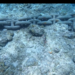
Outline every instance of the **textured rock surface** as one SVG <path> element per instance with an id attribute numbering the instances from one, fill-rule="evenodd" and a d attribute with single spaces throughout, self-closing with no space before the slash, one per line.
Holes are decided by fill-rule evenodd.
<path id="1" fill-rule="evenodd" d="M 32 24 L 31 26 L 30 24 L 29 31 L 33 36 L 42 36 L 44 33 L 44 31 L 42 27 L 41 29 L 38 25 Z"/>
<path id="2" fill-rule="evenodd" d="M 66 32 L 63 36 L 69 39 L 71 39 L 75 38 L 75 32 L 68 32 L 70 31 Z"/>
<path id="3" fill-rule="evenodd" d="M 61 75 L 74 74 L 75 65 L 74 61 L 75 62 L 74 56 L 75 54 L 75 38 L 71 39 L 69 39 L 63 36 L 64 33 L 68 32 L 68 30 L 67 25 L 63 24 L 59 25 L 61 24 L 55 24 L 53 25 L 44 27 L 44 29 L 45 35 L 39 37 L 35 37 L 31 35 L 30 36 L 29 29 L 29 28 L 17 30 L 12 32 L 14 33 L 13 40 L 10 42 L 5 46 L 4 46 L 0 52 L 0 58 L 1 56 L 0 61 L 2 66 L 4 66 L 2 70 L 1 68 L 1 74 L 5 74 L 10 75 L 12 74 L 17 75 L 51 75 L 49 74 Z M 11 35 L 13 35 L 12 33 Z M 65 67 L 66 65 L 66 69 Z"/>
<path id="4" fill-rule="evenodd" d="M 0 46 L 2 46 L 2 47 L 6 45 L 8 42 L 9 41 L 11 41 L 13 37 L 14 33 L 13 35 L 13 32 L 9 31 L 9 32 L 6 30 L 4 30 L 0 32 Z"/>

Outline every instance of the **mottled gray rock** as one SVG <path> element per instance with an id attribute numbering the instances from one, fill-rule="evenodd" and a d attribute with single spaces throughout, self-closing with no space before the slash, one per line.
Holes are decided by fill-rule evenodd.
<path id="1" fill-rule="evenodd" d="M 13 31 L 8 31 L 7 33 L 7 37 L 8 41 L 11 41 L 12 40 L 14 35 Z"/>
<path id="2" fill-rule="evenodd" d="M 54 52 L 57 53 L 61 50 L 60 49 L 56 49 L 58 48 L 54 49 Z"/>
<path id="3" fill-rule="evenodd" d="M 71 39 L 75 38 L 75 33 L 73 32 L 68 32 L 63 35 L 63 36 L 69 39 Z"/>
<path id="4" fill-rule="evenodd" d="M 29 31 L 33 36 L 42 36 L 44 33 L 44 31 L 42 27 L 41 29 L 38 25 L 32 24 L 31 26 L 30 24 Z"/>
<path id="5" fill-rule="evenodd" d="M 36 66 L 38 63 L 39 62 L 35 59 L 37 58 L 31 57 L 30 56 L 26 62 L 26 66 L 28 67 L 29 66 Z"/>
<path id="6" fill-rule="evenodd" d="M 8 41 L 7 37 L 5 36 L 0 35 L 0 46 L 5 46 Z"/>
<path id="7" fill-rule="evenodd" d="M 8 33 L 7 30 L 4 30 L 0 32 L 0 46 L 2 46 L 2 47 L 6 45 L 8 42 L 8 41 L 12 40 L 12 38 L 14 34 L 13 33 L 9 31 Z"/>

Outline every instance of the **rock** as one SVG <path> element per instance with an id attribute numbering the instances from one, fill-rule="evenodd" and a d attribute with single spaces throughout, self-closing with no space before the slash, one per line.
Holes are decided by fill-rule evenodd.
<path id="1" fill-rule="evenodd" d="M 6 45 L 8 42 L 9 41 L 11 41 L 13 37 L 14 33 L 10 32 L 7 32 L 6 30 L 2 30 L 4 31 L 0 32 L 0 46 L 2 46 L 2 47 Z"/>
<path id="2" fill-rule="evenodd" d="M 68 32 L 64 34 L 63 37 L 67 37 L 65 38 L 71 39 L 75 38 L 75 33 L 73 32 Z"/>
<path id="3" fill-rule="evenodd" d="M 12 31 L 8 31 L 10 32 L 7 32 L 7 37 L 8 41 L 11 41 L 13 39 L 14 33 Z"/>
<path id="4" fill-rule="evenodd" d="M 37 25 L 33 24 L 31 26 L 30 24 L 29 31 L 33 36 L 42 36 L 44 34 L 44 30 Z"/>
<path id="5" fill-rule="evenodd" d="M 5 37 L 7 36 L 4 36 L 0 35 L 1 36 L 0 39 L 0 46 L 3 46 L 1 47 L 5 46 L 8 41 L 9 40 Z"/>
<path id="6" fill-rule="evenodd" d="M 55 50 L 54 48 L 54 52 L 57 53 L 60 51 L 60 50 L 56 48 Z"/>
<path id="7" fill-rule="evenodd" d="M 26 64 L 27 68 L 29 66 L 36 66 L 38 64 L 37 60 L 33 57 L 29 57 L 27 61 L 26 60 Z"/>

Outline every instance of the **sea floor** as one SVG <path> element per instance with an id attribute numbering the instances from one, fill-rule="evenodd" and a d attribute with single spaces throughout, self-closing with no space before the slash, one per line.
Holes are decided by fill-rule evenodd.
<path id="1" fill-rule="evenodd" d="M 43 29 L 44 33 L 42 33 L 42 36 L 36 36 L 32 35 L 29 31 L 31 27 L 29 26 L 25 28 L 22 28 L 18 30 L 4 30 L 6 29 L 0 30 L 0 75 L 75 75 L 75 32 L 68 31 L 68 25 L 66 24 L 61 24 L 55 23 L 57 24 L 54 24 L 46 26 L 37 26 Z M 27 16 L 35 14 L 39 14 L 45 15 L 51 13 L 53 12 L 51 11 L 57 12 L 61 14 L 67 14 L 66 9 L 69 11 L 68 13 L 72 11 L 73 13 L 74 9 L 68 10 L 70 9 L 66 6 L 73 7 L 72 5 L 70 6 L 66 4 L 47 4 L 13 4 L 4 4 L 6 5 L 1 5 L 0 8 L 3 8 L 4 6 L 4 11 L 1 9 L 3 12 L 0 13 L 1 17 L 18 17 L 16 18 L 20 17 Z M 44 10 L 43 6 L 48 9 L 46 9 Z M 14 10 L 12 11 L 11 11 L 8 13 L 9 10 Z M 5 38 L 4 39 L 3 41 L 1 37 Z M 57 10 L 53 10 L 56 8 L 58 8 Z M 69 36 L 72 34 L 73 33 L 73 36 Z M 11 6 L 9 7 L 11 8 L 7 8 L 7 7 Z M 60 8 L 57 7 L 61 6 L 60 7 Z M 61 11 L 58 10 L 62 9 L 61 10 Z M 20 10 L 15 10 L 18 9 Z M 62 12 L 64 12 L 65 10 L 65 13 Z M 1 15 L 4 14 L 6 15 Z M 13 5 L 13 9 L 12 7 Z M 49 11 L 47 10 L 49 9 Z M 6 42 L 7 40 L 7 44 Z M 7 12 L 6 10 L 7 9 Z M 28 10 L 29 9 L 31 10 Z"/>

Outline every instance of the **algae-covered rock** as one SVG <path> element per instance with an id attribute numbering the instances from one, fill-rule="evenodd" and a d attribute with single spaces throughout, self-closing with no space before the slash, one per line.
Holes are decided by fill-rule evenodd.
<path id="1" fill-rule="evenodd" d="M 14 33 L 10 31 L 4 30 L 0 32 L 0 46 L 2 46 L 2 47 L 6 45 L 7 43 L 13 39 L 13 37 Z"/>
<path id="2" fill-rule="evenodd" d="M 5 46 L 8 41 L 7 37 L 6 36 L 0 35 L 0 46 Z"/>
<path id="3" fill-rule="evenodd" d="M 37 25 L 33 24 L 35 25 L 32 24 L 31 26 L 30 24 L 29 31 L 33 36 L 42 36 L 44 34 L 44 30 Z"/>

